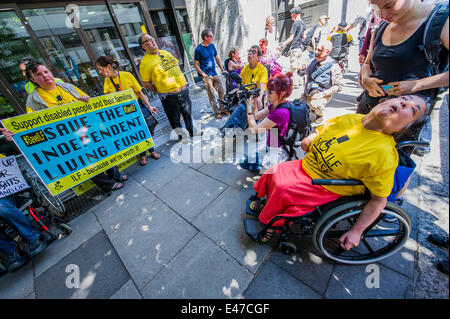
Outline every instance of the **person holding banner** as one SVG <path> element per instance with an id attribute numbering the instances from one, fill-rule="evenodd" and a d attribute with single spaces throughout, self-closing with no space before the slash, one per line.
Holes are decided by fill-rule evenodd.
<path id="1" fill-rule="evenodd" d="M 164 109 L 172 129 L 177 130 L 181 129 L 180 115 L 183 117 L 187 131 L 189 132 L 190 137 L 193 137 L 193 123 L 191 113 L 192 106 L 186 79 L 179 66 L 178 60 L 170 53 L 164 50 L 160 50 L 154 38 L 145 32 L 138 39 L 140 46 L 146 53 L 140 65 L 140 73 L 144 87 L 159 94 Z M 181 140 L 183 133 L 178 133 Z"/>
<path id="2" fill-rule="evenodd" d="M 90 97 L 74 85 L 67 83 L 56 83 L 52 73 L 43 63 L 33 61 L 26 66 L 26 75 L 29 80 L 34 83 L 37 87 L 28 97 L 26 101 L 26 108 L 28 113 L 41 110 L 52 107 L 66 104 L 78 101 L 88 102 Z M 106 192 L 118 190 L 124 186 L 123 182 L 128 179 L 127 175 L 121 174 L 115 166 L 106 171 L 105 173 L 101 173 L 91 178 L 92 181 Z M 12 140 L 11 132 L 7 132 L 4 137 L 10 136 Z"/>
<path id="3" fill-rule="evenodd" d="M 107 94 L 128 89 L 132 89 L 133 90 L 138 101 L 143 115 L 146 120 L 149 129 L 152 136 L 154 135 L 154 132 L 157 121 L 153 117 L 150 112 L 157 113 L 156 107 L 151 106 L 146 95 L 144 94 L 143 89 L 137 80 L 130 72 L 122 71 L 118 71 L 119 66 L 119 62 L 114 60 L 109 56 L 101 56 L 96 61 L 96 65 L 99 73 L 105 77 L 104 88 L 104 93 Z M 149 148 L 150 156 L 156 160 L 160 158 L 160 154 L 155 151 L 154 147 Z M 139 163 L 142 167 L 146 165 L 147 156 L 145 150 L 140 157 Z"/>

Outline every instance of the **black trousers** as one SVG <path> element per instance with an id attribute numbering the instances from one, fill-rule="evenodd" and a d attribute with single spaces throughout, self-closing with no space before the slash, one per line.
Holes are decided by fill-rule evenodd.
<path id="1" fill-rule="evenodd" d="M 161 99 L 162 104 L 172 129 L 181 128 L 181 123 L 180 116 L 182 116 L 185 122 L 185 126 L 191 137 L 193 136 L 193 122 L 191 114 L 192 104 L 189 94 L 189 90 L 186 88 L 184 91 L 178 94 L 171 95 L 167 95 L 165 99 Z"/>
<path id="2" fill-rule="evenodd" d="M 109 169 L 104 172 L 97 175 L 91 178 L 92 182 L 94 182 L 94 183 L 105 191 L 110 191 L 115 183 L 120 181 L 120 177 L 121 175 L 117 167 L 116 166 L 114 167 Z"/>

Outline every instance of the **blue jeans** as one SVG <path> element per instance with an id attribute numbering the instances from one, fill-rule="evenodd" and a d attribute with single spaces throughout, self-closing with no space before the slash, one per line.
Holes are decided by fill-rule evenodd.
<path id="1" fill-rule="evenodd" d="M 248 125 L 246 105 L 241 103 L 237 105 L 223 127 L 222 127 L 221 131 L 224 132 L 226 128 L 240 128 L 244 130 L 246 129 Z"/>
<path id="2" fill-rule="evenodd" d="M 17 204 L 18 199 L 15 195 L 11 195 L 0 199 L 0 218 L 17 232 L 26 242 L 31 243 L 35 241 L 39 238 L 40 232 L 31 224 L 23 213 L 18 209 Z M 5 237 L 0 234 L 0 253 L 7 256 L 15 250 L 17 246 L 16 243 Z"/>

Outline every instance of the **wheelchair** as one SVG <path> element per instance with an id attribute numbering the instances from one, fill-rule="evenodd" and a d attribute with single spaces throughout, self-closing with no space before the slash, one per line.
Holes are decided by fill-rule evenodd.
<path id="1" fill-rule="evenodd" d="M 330 53 L 330 57 L 331 57 L 340 65 L 343 75 L 348 69 L 348 58 L 349 50 L 351 43 L 348 42 L 346 33 L 342 33 L 340 34 L 336 34 L 331 37 L 331 41 L 333 45 L 332 51 Z"/>
<path id="2" fill-rule="evenodd" d="M 339 239 L 343 234 L 350 230 L 370 198 L 370 194 L 367 192 L 363 195 L 341 197 L 337 200 L 315 208 L 312 212 L 299 216 L 275 216 L 267 225 L 261 224 L 257 218 L 244 218 L 244 226 L 246 234 L 253 240 L 259 242 L 264 238 L 267 230 L 274 230 L 279 232 L 279 246 L 283 253 L 290 255 L 296 252 L 296 246 L 288 239 L 310 237 L 314 245 L 323 255 L 334 261 L 345 264 L 364 264 L 377 262 L 398 252 L 406 243 L 410 235 L 412 227 L 412 223 L 408 213 L 394 201 L 388 201 L 386 206 L 374 222 L 363 232 L 359 246 L 353 248 L 348 251 L 341 247 Z M 362 185 L 361 181 L 349 180 L 333 180 L 313 179 L 313 185 L 342 185 L 349 186 Z M 404 147 L 427 147 L 429 143 L 416 141 L 405 141 L 397 145 L 397 149 Z M 250 209 L 250 203 L 257 199 L 256 195 L 252 195 L 247 201 L 246 215 L 258 217 L 257 213 Z M 284 221 L 282 226 L 273 226 L 276 221 Z M 385 215 L 390 215 L 391 219 L 389 222 L 384 220 Z"/>
<path id="3" fill-rule="evenodd" d="M 30 176 L 28 172 L 19 165 L 23 176 L 30 188 L 15 194 L 18 198 L 18 208 L 41 233 L 41 239 L 45 240 L 49 244 L 55 240 L 59 240 L 71 234 L 72 230 L 70 226 L 66 224 L 64 218 L 66 214 L 66 209 L 62 201 L 57 197 L 52 196 L 47 189 L 45 185 L 39 178 Z M 21 237 L 14 228 L 0 219 L 0 232 L 4 237 L 9 238 L 17 243 L 19 248 L 23 251 L 24 243 Z M 1 268 L 5 268 L 2 264 L 6 263 L 6 257 L 0 255 L 0 273 L 4 273 Z"/>

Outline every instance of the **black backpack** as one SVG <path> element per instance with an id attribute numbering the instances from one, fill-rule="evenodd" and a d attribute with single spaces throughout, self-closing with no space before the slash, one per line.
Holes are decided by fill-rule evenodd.
<path id="1" fill-rule="evenodd" d="M 304 39 L 303 43 L 305 47 L 310 46 L 312 47 L 312 39 L 316 30 L 316 29 L 321 25 L 317 24 L 314 26 L 307 32 L 305 40 Z M 320 40 L 320 35 L 318 39 L 316 42 L 316 45 Z"/>
<path id="2" fill-rule="evenodd" d="M 280 136 L 280 131 L 278 131 L 278 135 L 281 147 L 287 151 L 289 155 L 289 160 L 297 159 L 295 148 L 301 147 L 301 143 L 304 138 L 310 135 L 312 131 L 310 117 L 310 111 L 308 106 L 306 102 L 300 99 L 296 99 L 291 103 L 285 103 L 277 107 L 289 109 L 290 115 L 289 123 L 287 133 L 285 137 Z"/>

